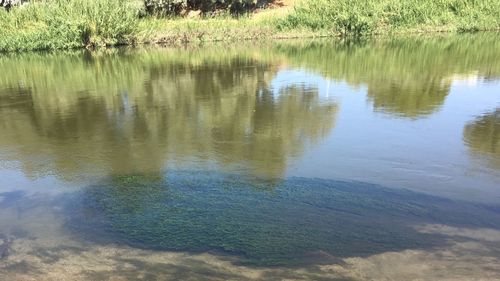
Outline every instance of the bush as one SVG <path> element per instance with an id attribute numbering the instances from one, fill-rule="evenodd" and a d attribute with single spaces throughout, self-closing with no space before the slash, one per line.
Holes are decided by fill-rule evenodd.
<path id="1" fill-rule="evenodd" d="M 145 7 L 147 12 L 151 14 L 163 16 L 168 15 L 175 15 L 180 14 L 181 11 L 186 8 L 187 4 L 187 0 L 145 0 Z"/>
<path id="2" fill-rule="evenodd" d="M 267 1 L 263 0 L 145 0 L 145 6 L 147 11 L 151 14 L 163 16 L 168 15 L 179 15 L 184 10 L 200 10 L 204 13 L 209 13 L 218 10 L 228 10 L 232 13 L 240 13 L 254 8 L 260 5 L 264 5 Z"/>

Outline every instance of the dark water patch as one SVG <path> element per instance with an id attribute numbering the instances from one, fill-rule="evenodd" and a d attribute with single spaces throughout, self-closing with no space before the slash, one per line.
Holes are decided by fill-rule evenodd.
<path id="1" fill-rule="evenodd" d="M 58 262 L 61 258 L 60 254 L 52 251 L 49 249 L 37 249 L 34 255 L 38 257 L 46 264 L 52 264 Z"/>
<path id="2" fill-rule="evenodd" d="M 118 277 L 125 280 L 156 280 L 161 279 L 161 276 L 168 276 L 168 280 L 253 280 L 240 275 L 224 272 L 202 261 L 191 260 L 185 264 L 170 264 L 150 262 L 132 258 L 116 257 L 114 260 L 120 265 L 109 271 L 88 271 L 86 274 L 88 280 L 107 280 Z"/>
<path id="3" fill-rule="evenodd" d="M 36 267 L 24 260 L 14 263 L 2 268 L 6 271 L 23 272 L 25 272 L 40 273 L 41 271 Z"/>
<path id="4" fill-rule="evenodd" d="M 87 250 L 81 247 L 78 247 L 63 245 L 55 247 L 40 247 L 33 250 L 30 254 L 39 258 L 46 264 L 53 264 L 59 261 L 64 257 L 63 253 L 69 253 L 77 255 L 81 254 Z"/>
<path id="5" fill-rule="evenodd" d="M 4 208 L 9 207 L 15 206 L 25 195 L 25 191 L 12 191 L 10 192 L 6 192 L 0 193 L 0 207 Z"/>
<path id="6" fill-rule="evenodd" d="M 136 176 L 119 176 L 106 179 L 101 183 L 84 189 L 68 208 L 70 216 L 68 227 L 90 240 L 97 236 L 101 242 L 125 243 L 136 247 L 179 251 L 202 252 L 214 250 L 243 256 L 242 263 L 256 265 L 293 265 L 302 264 L 316 252 L 322 252 L 333 257 L 365 256 L 383 252 L 436 247 L 445 243 L 445 237 L 437 234 L 424 234 L 414 229 L 416 225 L 428 223 L 467 227 L 500 228 L 500 214 L 477 204 L 464 203 L 403 190 L 392 190 L 368 183 L 299 178 L 292 178 L 280 181 L 263 180 L 242 176 L 194 171 L 169 173 L 164 177 Z"/>
<path id="7" fill-rule="evenodd" d="M 9 253 L 12 243 L 12 239 L 9 238 L 9 237 L 2 235 L 0 235 L 0 238 L 2 241 L 0 245 L 0 260 L 8 257 Z"/>
<path id="8" fill-rule="evenodd" d="M 26 238 L 28 239 L 30 234 L 29 233 L 29 232 L 24 229 L 23 229 L 20 227 L 12 227 L 12 229 L 10 231 L 10 235 L 17 238 L 17 239 L 22 238 Z"/>

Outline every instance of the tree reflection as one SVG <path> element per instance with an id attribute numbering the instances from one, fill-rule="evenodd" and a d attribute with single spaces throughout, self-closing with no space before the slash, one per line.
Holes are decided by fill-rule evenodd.
<path id="1" fill-rule="evenodd" d="M 427 116 L 439 110 L 449 92 L 452 83 L 457 74 L 490 80 L 500 77 L 500 44 L 497 36 L 455 36 L 447 38 L 409 38 L 385 40 L 370 42 L 348 42 L 297 44 L 281 44 L 278 49 L 287 55 L 294 65 L 317 71 L 332 79 L 344 81 L 353 86 L 367 86 L 368 100 L 372 102 L 374 109 L 394 116 L 413 119 Z"/>
<path id="2" fill-rule="evenodd" d="M 224 166 L 234 165 L 257 175 L 267 177 L 281 177 L 290 159 L 301 154 L 308 143 L 315 142 L 329 133 L 333 127 L 337 108 L 336 104 L 320 100 L 317 87 L 292 85 L 279 89 L 271 89 L 269 83 L 277 71 L 272 58 L 255 58 L 236 53 L 212 58 L 202 57 L 195 63 L 190 55 L 184 61 L 172 50 L 157 50 L 133 55 L 116 53 L 100 55 L 35 55 L 0 61 L 1 66 L 10 66 L 14 74 L 0 81 L 0 127 L 2 131 L 0 142 L 3 147 L 14 152 L 12 158 L 21 162 L 26 172 L 34 176 L 39 169 L 56 173 L 66 178 L 86 172 L 102 172 L 116 174 L 139 173 L 156 173 L 162 170 L 168 161 L 179 163 L 198 159 Z"/>
<path id="3" fill-rule="evenodd" d="M 500 108 L 497 108 L 496 110 L 478 117 L 472 122 L 466 125 L 464 131 L 464 141 L 474 155 L 482 158 L 486 158 L 493 168 L 500 169 Z"/>
<path id="4" fill-rule="evenodd" d="M 9 69 L 0 76 L 0 145 L 15 160 L 20 160 L 28 174 L 34 175 L 40 170 L 53 171 L 63 176 L 82 174 L 82 170 L 118 174 L 159 172 L 167 162 L 177 164 L 203 162 L 208 165 L 233 166 L 267 177 L 281 177 L 291 159 L 301 155 L 307 145 L 321 139 L 333 129 L 337 104 L 322 99 L 314 85 L 289 84 L 279 89 L 273 89 L 270 85 L 281 65 L 291 65 L 318 72 L 328 78 L 347 82 L 350 86 L 367 86 L 367 97 L 376 110 L 395 116 L 414 119 L 424 117 L 437 111 L 444 102 L 456 75 L 472 75 L 490 80 L 500 76 L 500 41 L 494 36 L 461 36 L 450 38 L 426 39 L 397 39 L 379 42 L 350 44 L 334 43 L 286 43 L 267 46 L 216 47 L 188 50 L 172 49 L 129 51 L 113 50 L 100 53 L 75 52 L 43 54 L 11 54 L 0 57 L 0 69 Z"/>
<path id="5" fill-rule="evenodd" d="M 380 83 L 376 83 L 368 88 L 368 97 L 373 103 L 374 109 L 387 113 L 402 117 L 411 118 L 416 118 L 433 113 L 441 107 L 450 89 L 451 83 L 444 83 L 434 77 L 429 77 L 426 84 L 419 81 L 395 81 L 395 79 L 387 79 L 387 81 L 380 81 Z"/>

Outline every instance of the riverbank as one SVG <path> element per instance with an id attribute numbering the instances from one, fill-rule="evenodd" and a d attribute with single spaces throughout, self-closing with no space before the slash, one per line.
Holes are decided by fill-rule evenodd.
<path id="1" fill-rule="evenodd" d="M 469 32 L 495 30 L 500 30 L 500 3 L 494 0 L 474 1 L 452 0 L 402 0 L 353 1 L 343 0 L 334 1 L 324 0 L 316 0 L 299 2 L 287 1 L 285 5 L 275 5 L 271 8 L 258 10 L 238 17 L 222 12 L 215 16 L 203 16 L 196 13 L 188 13 L 183 17 L 154 17 L 145 13 L 142 1 L 98 0 L 89 1 L 79 0 L 55 0 L 51 2 L 38 2 L 12 9 L 8 12 L 0 10 L 0 51 L 15 51 L 63 49 L 156 43 L 166 44 L 185 43 L 198 43 L 216 41 L 236 41 L 252 39 L 361 36 L 440 32 Z"/>

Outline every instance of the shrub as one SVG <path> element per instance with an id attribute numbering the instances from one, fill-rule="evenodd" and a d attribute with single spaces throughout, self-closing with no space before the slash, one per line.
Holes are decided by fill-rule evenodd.
<path id="1" fill-rule="evenodd" d="M 168 15 L 179 15 L 184 10 L 200 10 L 205 13 L 209 13 L 218 10 L 228 10 L 232 13 L 240 13 L 254 8 L 260 5 L 264 5 L 268 1 L 264 0 L 145 0 L 145 6 L 147 11 L 151 14 L 163 16 Z"/>
<path id="2" fill-rule="evenodd" d="M 146 11 L 151 14 L 163 16 L 168 15 L 176 15 L 180 13 L 184 9 L 187 7 L 187 0 L 146 0 L 144 1 Z"/>

